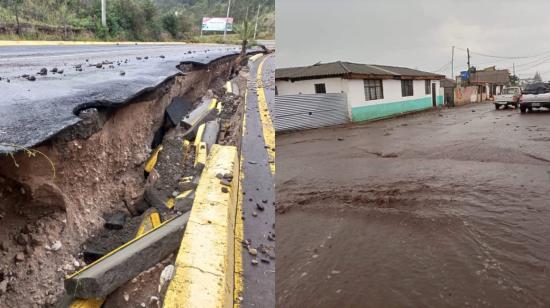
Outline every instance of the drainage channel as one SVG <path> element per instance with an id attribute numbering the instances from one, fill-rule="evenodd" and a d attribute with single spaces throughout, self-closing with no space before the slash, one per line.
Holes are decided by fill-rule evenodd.
<path id="1" fill-rule="evenodd" d="M 200 214 L 193 214 L 193 204 L 209 195 L 201 186 L 213 187 L 223 198 L 234 200 L 233 172 L 222 172 L 215 159 L 228 162 L 240 141 L 243 106 L 238 84 L 244 88 L 246 77 L 239 72 L 243 59 L 227 58 L 213 66 L 193 70 L 184 76 L 177 76 L 158 89 L 117 110 L 88 109 L 81 115 L 86 117 L 78 131 L 65 131 L 47 143 L 2 159 L 0 166 L 0 200 L 0 250 L 3 256 L 0 266 L 0 306 L 114 307 L 127 306 L 159 307 L 170 284 L 170 277 L 178 275 L 183 234 L 190 220 Z M 207 170 L 210 178 L 201 176 Z M 158 109 L 166 111 L 159 116 Z"/>

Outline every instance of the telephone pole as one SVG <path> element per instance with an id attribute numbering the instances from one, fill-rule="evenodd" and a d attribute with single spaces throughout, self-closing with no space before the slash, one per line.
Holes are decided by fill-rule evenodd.
<path id="1" fill-rule="evenodd" d="M 455 46 L 452 46 L 451 64 L 451 78 L 456 81 L 455 79 L 454 72 L 454 54 Z"/>
<path id="2" fill-rule="evenodd" d="M 255 41 L 256 37 L 258 25 L 259 14 L 261 5 L 259 3 L 258 5 L 256 17 L 254 32 L 254 36 L 253 37 Z"/>
<path id="3" fill-rule="evenodd" d="M 101 0 L 101 19 L 102 25 L 103 27 L 107 27 L 106 16 L 106 0 Z"/>
<path id="4" fill-rule="evenodd" d="M 515 62 L 513 62 L 513 75 L 515 76 L 516 75 L 515 68 Z"/>
<path id="5" fill-rule="evenodd" d="M 225 40 L 226 39 L 227 29 L 228 20 L 230 12 L 231 2 L 231 0 L 229 0 L 228 5 L 226 17 L 224 31 L 223 39 Z"/>
<path id="6" fill-rule="evenodd" d="M 470 57 L 469 48 L 467 48 L 467 58 L 468 72 L 470 72 Z"/>

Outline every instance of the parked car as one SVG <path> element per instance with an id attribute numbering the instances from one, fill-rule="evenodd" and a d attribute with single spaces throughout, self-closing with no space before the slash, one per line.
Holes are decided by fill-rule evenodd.
<path id="1" fill-rule="evenodd" d="M 497 110 L 502 106 L 506 107 L 509 106 L 514 106 L 516 109 L 518 106 L 520 97 L 521 97 L 522 92 L 520 87 L 508 87 L 504 89 L 503 89 L 501 94 L 495 96 L 495 100 L 494 101 L 495 107 Z"/>
<path id="2" fill-rule="evenodd" d="M 550 108 L 550 83 L 535 83 L 527 85 L 524 89 L 519 102 L 520 108 L 521 113 L 525 113 L 527 110 L 530 112 L 535 108 L 545 107 L 546 108 Z"/>

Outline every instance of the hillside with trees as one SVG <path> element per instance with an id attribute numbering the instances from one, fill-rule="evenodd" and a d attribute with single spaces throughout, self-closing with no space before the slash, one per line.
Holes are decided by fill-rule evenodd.
<path id="1" fill-rule="evenodd" d="M 219 36 L 215 36 L 199 38 L 202 17 L 225 17 L 228 4 L 228 0 L 107 0 L 107 28 L 101 25 L 101 0 L 0 0 L 0 38 L 15 39 L 55 39 L 78 40 L 156 41 L 195 40 L 220 40 Z M 273 39 L 275 28 L 275 0 L 232 0 L 230 17 L 234 17 L 235 25 L 242 24 L 246 18 L 253 26 L 259 4 L 260 8 L 257 38 Z"/>

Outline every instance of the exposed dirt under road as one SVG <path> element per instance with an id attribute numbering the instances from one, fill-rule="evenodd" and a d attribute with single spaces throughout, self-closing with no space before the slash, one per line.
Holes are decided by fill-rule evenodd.
<path id="1" fill-rule="evenodd" d="M 550 206 L 550 111 L 521 115 L 513 109 L 495 111 L 492 104 L 480 104 L 439 111 L 432 111 L 377 122 L 313 130 L 277 136 L 277 232 L 278 236 L 277 299 L 279 307 L 523 307 L 550 307 Z"/>
<path id="2" fill-rule="evenodd" d="M 29 158 L 25 152 L 0 158 L 0 307 L 33 307 L 50 306 L 58 300 L 63 292 L 63 277 L 84 265 L 80 255 L 82 242 L 103 228 L 105 214 L 121 211 L 131 215 L 136 213 L 134 206 L 142 200 L 145 186 L 144 167 L 155 133 L 163 123 L 165 109 L 174 97 L 182 96 L 191 101 L 196 101 L 212 87 L 218 88 L 235 71 L 236 59 L 225 59 L 202 70 L 190 72 L 185 76 L 178 76 L 152 92 L 141 96 L 131 103 L 116 110 L 101 110 L 106 119 L 99 129 L 86 133 L 84 138 L 80 132 L 68 131 L 35 149 L 45 154 L 55 166 L 55 179 L 50 163 L 40 154 Z"/>

